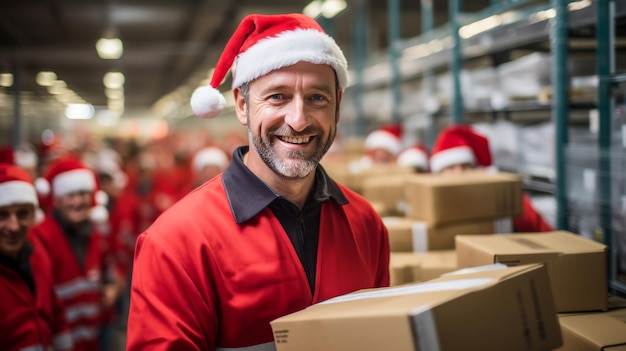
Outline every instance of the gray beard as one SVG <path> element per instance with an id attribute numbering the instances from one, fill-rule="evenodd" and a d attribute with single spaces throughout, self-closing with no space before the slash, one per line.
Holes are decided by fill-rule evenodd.
<path id="1" fill-rule="evenodd" d="M 316 138 L 312 141 L 317 144 L 315 152 L 310 156 L 301 151 L 295 151 L 289 152 L 288 156 L 289 160 L 280 159 L 273 148 L 273 143 L 269 140 L 263 140 L 261 137 L 253 135 L 250 125 L 250 119 L 248 114 L 248 136 L 252 146 L 257 152 L 265 164 L 276 174 L 287 179 L 301 179 L 306 177 L 315 170 L 320 161 L 332 145 L 336 132 L 331 133 L 329 137 L 324 143 Z"/>

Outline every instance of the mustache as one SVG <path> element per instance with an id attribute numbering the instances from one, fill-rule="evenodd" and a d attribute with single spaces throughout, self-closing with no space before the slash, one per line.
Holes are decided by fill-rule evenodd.
<path id="1" fill-rule="evenodd" d="M 319 134 L 319 130 L 312 126 L 306 127 L 303 131 L 298 132 L 286 125 L 273 130 L 271 130 L 267 133 L 271 136 L 285 136 L 292 137 L 309 136 Z"/>

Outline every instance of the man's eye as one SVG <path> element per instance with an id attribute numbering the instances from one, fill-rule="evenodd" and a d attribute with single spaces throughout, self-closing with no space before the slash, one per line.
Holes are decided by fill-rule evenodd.
<path id="1" fill-rule="evenodd" d="M 274 94 L 270 96 L 270 99 L 277 100 L 284 99 L 284 95 L 282 94 Z"/>

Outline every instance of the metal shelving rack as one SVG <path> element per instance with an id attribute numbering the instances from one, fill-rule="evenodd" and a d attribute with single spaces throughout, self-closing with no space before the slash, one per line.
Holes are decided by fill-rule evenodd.
<path id="1" fill-rule="evenodd" d="M 596 182 L 598 190 L 597 198 L 601 236 L 593 238 L 605 243 L 609 248 L 609 277 L 615 289 L 626 292 L 626 283 L 616 281 L 616 256 L 612 224 L 611 154 L 612 113 L 613 107 L 610 89 L 617 84 L 626 84 L 626 75 L 615 73 L 614 32 L 614 18 L 626 18 L 626 3 L 614 0 L 579 1 L 575 0 L 494 0 L 489 7 L 477 13 L 462 13 L 463 0 L 448 0 L 450 22 L 442 27 L 432 29 L 432 20 L 423 18 L 422 35 L 399 42 L 394 39 L 394 51 L 376 54 L 365 63 L 359 82 L 363 91 L 374 90 L 388 87 L 390 91 L 397 92 L 399 82 L 394 78 L 399 73 L 403 81 L 422 79 L 426 90 L 432 89 L 434 71 L 446 71 L 452 74 L 454 95 L 450 106 L 444 107 L 434 119 L 440 118 L 445 113 L 453 123 L 464 123 L 464 117 L 474 114 L 492 115 L 492 118 L 509 118 L 510 114 L 535 111 L 545 113 L 546 119 L 554 124 L 554 156 L 555 160 L 554 179 L 547 183 L 538 182 L 539 188 L 544 188 L 554 194 L 557 206 L 557 228 L 568 229 L 570 220 L 567 177 L 569 137 L 568 127 L 572 122 L 572 111 L 581 114 L 597 108 L 599 117 L 598 139 L 597 172 Z M 509 106 L 506 110 L 490 111 L 469 111 L 464 108 L 460 79 L 461 69 L 464 62 L 541 42 L 548 42 L 552 61 L 552 102 L 548 105 Z M 595 27 L 596 45 L 596 72 L 599 82 L 596 104 L 575 105 L 569 102 L 568 54 L 571 49 L 568 44 L 570 30 L 583 27 Z M 496 27 L 467 38 L 460 38 L 459 30 L 464 25 L 507 12 L 506 19 Z M 435 43 L 440 48 L 423 53 L 416 49 L 433 48 Z M 551 14 L 540 19 L 534 15 L 542 12 Z M 391 66 L 383 63 L 394 62 Z M 428 5 L 431 1 L 421 1 Z M 433 11 L 421 14 L 426 16 Z"/>

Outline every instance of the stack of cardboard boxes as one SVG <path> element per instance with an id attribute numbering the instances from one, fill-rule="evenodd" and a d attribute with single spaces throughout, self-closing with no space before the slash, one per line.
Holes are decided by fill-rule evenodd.
<path id="1" fill-rule="evenodd" d="M 609 305 L 607 271 L 607 246 L 573 233 L 561 231 L 546 233 L 536 233 L 505 235 L 456 236 L 457 264 L 461 267 L 471 267 L 487 263 L 498 262 L 512 266 L 537 262 L 547 267 L 564 342 L 561 351 L 626 350 L 626 303 L 618 299 L 612 299 Z"/>
<path id="2" fill-rule="evenodd" d="M 271 322 L 278 351 L 417 350 L 626 350 L 626 308 L 612 310 L 607 301 L 607 251 L 604 245 L 569 232 L 511 234 L 510 219 L 522 212 L 522 192 L 519 176 L 503 173 L 483 173 L 446 176 L 391 173 L 384 177 L 366 177 L 352 183 L 380 212 L 389 232 L 391 254 L 390 261 L 391 287 L 359 291 L 332 299 Z"/>
<path id="3" fill-rule="evenodd" d="M 381 215 L 388 230 L 392 257 L 390 266 L 392 279 L 390 284 L 395 285 L 432 279 L 442 274 L 456 269 L 455 236 L 461 234 L 489 234 L 511 231 L 511 218 L 521 213 L 522 201 L 521 181 L 518 176 L 506 173 L 492 173 L 478 172 L 468 174 L 447 176 L 427 174 L 416 174 L 370 178 L 364 182 L 363 194 L 372 204 L 383 204 L 384 211 Z"/>

